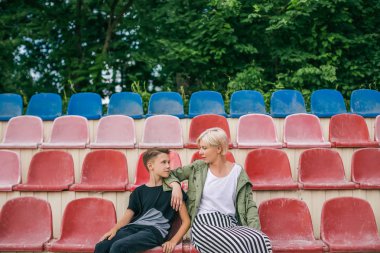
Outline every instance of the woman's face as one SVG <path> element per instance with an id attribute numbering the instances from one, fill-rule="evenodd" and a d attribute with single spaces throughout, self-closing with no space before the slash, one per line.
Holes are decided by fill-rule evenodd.
<path id="1" fill-rule="evenodd" d="M 203 160 L 207 163 L 213 163 L 218 157 L 221 151 L 219 147 L 211 146 L 203 141 L 204 140 L 200 140 L 199 145 L 199 153 Z"/>

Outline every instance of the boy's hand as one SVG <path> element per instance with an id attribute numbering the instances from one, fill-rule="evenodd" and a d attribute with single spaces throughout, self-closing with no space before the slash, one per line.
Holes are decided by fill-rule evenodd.
<path id="1" fill-rule="evenodd" d="M 116 234 L 117 230 L 111 229 L 111 230 L 107 232 L 107 233 L 103 235 L 100 241 L 102 241 L 106 239 L 111 240 Z"/>
<path id="2" fill-rule="evenodd" d="M 174 249 L 176 245 L 177 244 L 171 241 L 168 241 L 166 242 L 162 245 L 163 249 L 163 253 L 171 253 Z"/>
<path id="3" fill-rule="evenodd" d="M 182 199 L 183 197 L 181 187 L 179 183 L 175 182 L 173 182 L 171 186 L 172 186 L 172 191 L 171 204 L 172 208 L 176 210 L 177 211 L 179 210 L 182 204 Z"/>

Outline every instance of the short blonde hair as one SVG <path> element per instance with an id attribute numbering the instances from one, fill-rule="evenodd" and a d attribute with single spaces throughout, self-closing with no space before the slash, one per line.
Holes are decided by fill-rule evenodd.
<path id="1" fill-rule="evenodd" d="M 206 130 L 202 133 L 200 135 L 197 139 L 196 141 L 199 146 L 200 144 L 201 139 L 203 141 L 207 144 L 211 146 L 217 147 L 221 147 L 222 151 L 221 154 L 224 155 L 227 153 L 228 149 L 228 138 L 224 130 L 220 128 L 216 127 L 214 128 L 210 128 Z"/>

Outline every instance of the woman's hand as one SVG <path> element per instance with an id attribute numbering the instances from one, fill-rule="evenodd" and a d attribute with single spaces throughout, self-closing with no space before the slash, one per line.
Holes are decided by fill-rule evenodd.
<path id="1" fill-rule="evenodd" d="M 168 241 L 166 242 L 162 245 L 163 249 L 163 253 L 171 253 L 174 249 L 176 245 L 175 243 L 171 241 Z"/>
<path id="2" fill-rule="evenodd" d="M 181 187 L 179 183 L 177 182 L 172 182 L 170 186 L 172 187 L 172 191 L 171 204 L 172 208 L 176 210 L 177 211 L 179 210 L 182 204 L 182 201 L 183 197 Z"/>

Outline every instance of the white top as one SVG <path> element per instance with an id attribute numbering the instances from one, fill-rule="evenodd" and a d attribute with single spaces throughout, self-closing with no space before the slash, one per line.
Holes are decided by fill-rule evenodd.
<path id="1" fill-rule="evenodd" d="M 198 212 L 198 213 L 202 213 L 219 212 L 231 216 L 235 216 L 236 189 L 237 185 L 238 178 L 242 169 L 241 165 L 235 164 L 228 175 L 224 177 L 218 177 L 212 174 L 211 170 L 209 168 L 207 175 Z"/>

